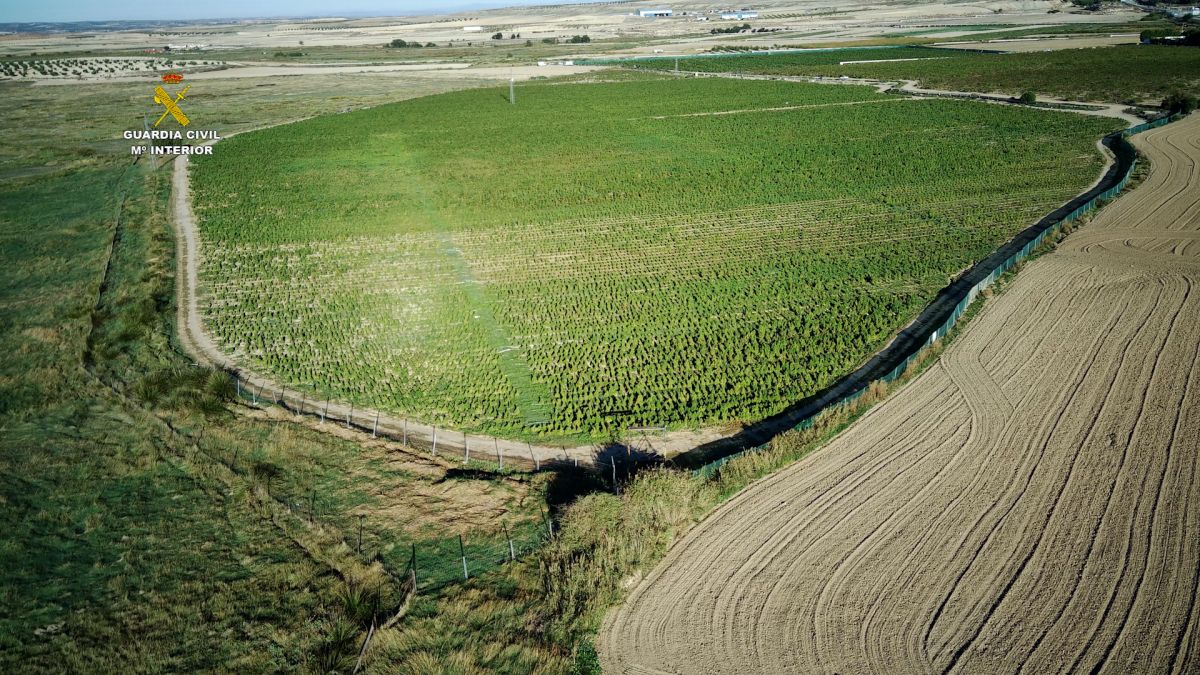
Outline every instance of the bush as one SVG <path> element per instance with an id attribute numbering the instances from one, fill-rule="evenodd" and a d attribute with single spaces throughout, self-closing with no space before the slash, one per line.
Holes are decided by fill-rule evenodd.
<path id="1" fill-rule="evenodd" d="M 1029 105 L 1036 103 L 1037 99 L 1036 94 L 1031 91 L 1025 91 L 1020 95 L 1019 100 L 1021 103 Z"/>
<path id="2" fill-rule="evenodd" d="M 586 638 L 581 640 L 576 652 L 575 660 L 571 670 L 571 675 L 600 675 L 602 672 L 600 663 L 597 652 L 591 639 Z"/>
<path id="3" fill-rule="evenodd" d="M 1195 95 L 1177 91 L 1170 94 L 1163 100 L 1162 107 L 1172 114 L 1189 114 L 1197 108 L 1198 101 Z"/>

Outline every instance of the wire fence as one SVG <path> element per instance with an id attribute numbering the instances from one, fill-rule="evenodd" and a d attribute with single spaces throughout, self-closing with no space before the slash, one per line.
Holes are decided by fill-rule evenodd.
<path id="1" fill-rule="evenodd" d="M 256 408 L 276 406 L 296 415 L 309 417 L 322 425 L 342 427 L 413 448 L 428 451 L 432 456 L 483 470 L 503 472 L 553 469 L 592 463 L 592 453 L 580 454 L 584 450 L 591 450 L 590 446 L 570 448 L 563 446 L 550 447 L 513 441 L 491 436 L 473 435 L 454 429 L 426 425 L 414 420 L 393 418 L 379 411 L 333 400 L 325 396 L 311 394 L 303 389 L 280 387 L 230 364 L 220 363 L 216 365 L 231 379 L 237 399 Z"/>
<path id="2" fill-rule="evenodd" d="M 978 295 L 1020 262 L 1026 259 L 1049 238 L 1058 234 L 1064 226 L 1076 221 L 1119 194 L 1126 186 L 1137 166 L 1136 151 L 1126 139 L 1130 136 L 1159 127 L 1182 118 L 1181 113 L 1131 127 L 1115 135 L 1112 140 L 1119 159 L 1124 154 L 1126 165 L 1118 176 L 1111 177 L 1109 186 L 1062 216 L 1044 219 L 1018 236 L 1015 242 L 1035 231 L 1041 229 L 1022 246 L 992 267 L 982 279 L 963 293 L 961 298 L 944 322 L 932 329 L 925 339 L 891 370 L 876 380 L 889 384 L 899 379 L 919 357 L 952 329 Z M 870 389 L 870 382 L 844 397 L 830 403 L 793 426 L 797 430 L 810 428 L 819 416 L 836 409 L 850 407 Z M 710 462 L 697 468 L 693 474 L 703 478 L 711 478 L 727 463 L 744 455 L 757 452 L 769 447 L 769 443 L 755 446 Z"/>
<path id="3" fill-rule="evenodd" d="M 403 575 L 414 574 L 416 581 L 416 591 L 431 592 L 494 570 L 519 559 L 541 547 L 551 536 L 552 526 L 547 519 L 541 523 L 529 522 L 504 528 L 501 532 L 488 535 L 457 535 L 434 539 L 425 539 L 412 543 L 407 549 L 399 548 L 383 558 L 386 568 L 403 570 Z"/>

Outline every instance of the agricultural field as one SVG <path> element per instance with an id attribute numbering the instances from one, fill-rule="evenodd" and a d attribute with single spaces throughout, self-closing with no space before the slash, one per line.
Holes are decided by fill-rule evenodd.
<path id="1" fill-rule="evenodd" d="M 1200 92 L 1200 50 L 1165 46 L 1132 45 L 1090 49 L 1068 49 L 1046 52 L 1002 54 L 978 53 L 955 50 L 907 47 L 759 55 L 740 55 L 680 59 L 679 68 L 687 71 L 747 73 L 779 75 L 845 76 L 893 81 L 903 79 L 918 80 L 923 87 L 947 90 L 1019 94 L 1026 91 L 1078 100 L 1122 102 L 1158 101 L 1173 90 Z M 906 61 L 837 65 L 845 61 L 899 58 L 917 48 L 922 54 L 935 53 L 943 58 Z M 639 68 L 674 70 L 674 60 L 658 59 L 631 62 Z"/>
<path id="2" fill-rule="evenodd" d="M 520 86 L 513 107 L 504 88 L 459 92 L 273 128 L 222 141 L 213 156 L 193 161 L 193 196 L 203 241 L 202 289 L 208 330 L 235 359 L 317 396 L 330 396 L 436 423 L 501 435 L 605 438 L 630 425 L 703 426 L 762 418 L 825 386 L 879 348 L 952 277 L 1008 237 L 1090 185 L 1103 165 L 1094 142 L 1117 125 L 1111 120 L 959 101 L 907 99 L 861 87 L 670 78 L 597 84 Z"/>
<path id="3" fill-rule="evenodd" d="M 89 79 L 122 77 L 134 75 L 155 75 L 166 69 L 188 70 L 197 68 L 222 66 L 221 62 L 209 60 L 178 60 L 155 58 L 93 57 L 89 58 L 37 59 L 0 60 L 0 79 Z"/>
<path id="4" fill-rule="evenodd" d="M 1200 537 L 1200 418 L 1200 318 L 1196 294 L 1200 232 L 1200 115 L 1133 137 L 1152 167 L 1143 182 L 1006 283 L 929 369 L 816 453 L 739 493 L 692 530 L 608 617 L 598 639 L 605 672 L 1008 673 L 1019 672 L 1200 673 Z"/>
<path id="5" fill-rule="evenodd" d="M 752 54 L 741 54 L 717 53 L 684 58 L 664 57 L 645 58 L 629 62 L 632 66 L 657 70 L 674 70 L 677 61 L 680 70 L 688 71 L 729 73 L 746 72 L 777 75 L 790 75 L 800 73 L 802 68 L 814 66 L 835 66 L 846 62 L 878 60 L 952 58 L 958 56 L 957 52 L 921 46 L 870 46 L 827 49 L 818 48 L 776 53 Z"/>

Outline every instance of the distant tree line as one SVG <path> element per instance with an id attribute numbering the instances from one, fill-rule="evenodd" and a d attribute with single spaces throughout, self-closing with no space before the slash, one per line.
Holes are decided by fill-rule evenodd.
<path id="1" fill-rule="evenodd" d="M 401 39 L 394 39 L 385 47 L 390 48 L 410 48 L 437 47 L 436 43 L 430 42 L 423 45 L 418 41 L 408 41 Z"/>
<path id="2" fill-rule="evenodd" d="M 1149 29 L 1141 32 L 1140 39 L 1143 44 L 1152 44 L 1186 46 L 1200 46 L 1200 29 L 1175 30 L 1169 29 Z"/>

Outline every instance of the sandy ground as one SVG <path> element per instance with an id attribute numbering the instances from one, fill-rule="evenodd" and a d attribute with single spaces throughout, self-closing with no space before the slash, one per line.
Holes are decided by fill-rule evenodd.
<path id="1" fill-rule="evenodd" d="M 1145 183 L 1113 204 L 1057 251 L 1030 264 L 1003 294 L 990 301 L 939 363 L 815 455 L 746 489 L 688 534 L 605 622 L 598 640 L 606 673 L 696 672 L 899 673 L 1200 672 L 1200 454 L 1200 296 L 1200 119 L 1199 115 L 1137 138 L 1155 166 Z"/>
<path id="2" fill-rule="evenodd" d="M 489 42 L 492 32 L 521 33 L 521 41 L 588 33 L 593 39 L 676 40 L 696 51 L 720 43 L 770 44 L 810 40 L 815 33 L 821 40 L 844 40 L 944 26 L 947 36 L 963 34 L 953 27 L 983 24 L 1043 25 L 1047 23 L 1087 23 L 1135 20 L 1141 15 L 1124 5 L 1098 13 L 1072 11 L 1067 3 L 1053 0 L 992 0 L 988 2 L 883 0 L 832 3 L 827 0 L 764 0 L 752 4 L 761 16 L 751 21 L 754 26 L 781 29 L 746 43 L 746 36 L 709 35 L 710 29 L 735 24 L 718 19 L 712 12 L 729 6 L 703 0 L 683 0 L 666 4 L 678 15 L 668 19 L 645 19 L 633 15 L 650 3 L 618 3 L 563 5 L 464 12 L 437 16 L 317 20 L 260 20 L 218 26 L 190 25 L 150 30 L 65 34 L 21 34 L 0 36 L 0 55 L 39 53 L 75 53 L 114 48 L 133 50 L 157 49 L 167 45 L 204 45 L 205 52 L 187 52 L 185 58 L 219 58 L 223 50 L 249 48 L 268 50 L 309 47 L 382 45 L 396 38 L 440 44 Z M 1063 10 L 1059 14 L 1047 15 L 1050 8 Z M 479 27 L 479 32 L 466 32 L 466 27 Z"/>
<path id="3" fill-rule="evenodd" d="M 365 65 L 323 64 L 288 65 L 269 64 L 234 64 L 227 68 L 188 73 L 185 79 L 189 82 L 201 80 L 232 80 L 250 78 L 369 74 L 378 76 L 399 75 L 410 77 L 448 79 L 509 80 L 525 81 L 537 77 L 554 77 L 587 73 L 601 68 L 594 66 L 526 65 L 511 67 L 473 67 L 465 63 L 429 63 L 422 64 Z M 156 82 L 160 79 L 157 73 L 125 75 L 103 79 L 108 82 Z M 48 78 L 33 80 L 33 86 L 56 86 L 77 84 L 81 81 L 95 82 L 100 79 Z"/>

